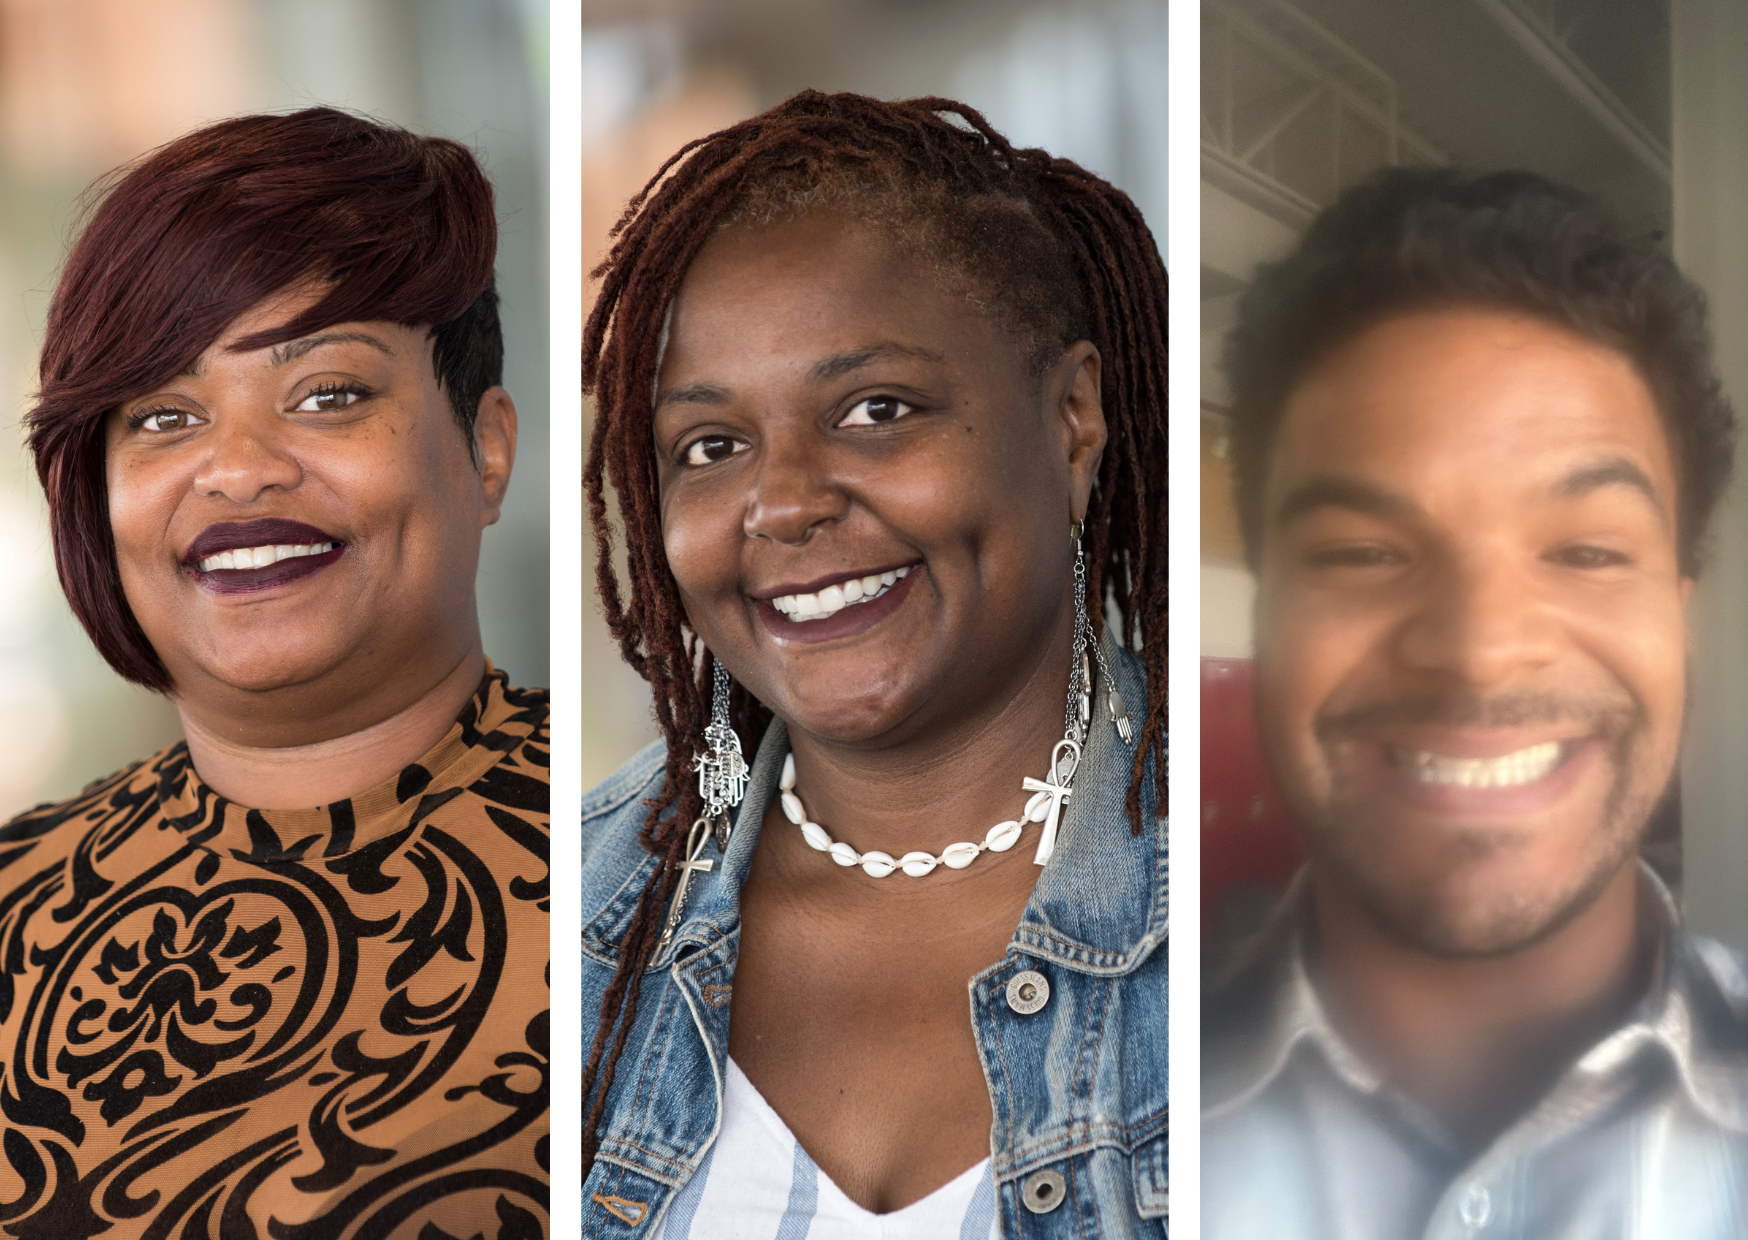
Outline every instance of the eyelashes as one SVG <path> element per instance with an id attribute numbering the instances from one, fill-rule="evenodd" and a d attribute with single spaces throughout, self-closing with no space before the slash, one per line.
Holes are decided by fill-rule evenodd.
<path id="1" fill-rule="evenodd" d="M 916 412 L 917 407 L 895 396 L 877 395 L 859 400 L 833 424 L 834 428 L 843 428 L 884 425 Z M 749 449 L 751 445 L 738 437 L 724 433 L 712 433 L 687 441 L 678 452 L 680 463 L 688 467 L 700 467 L 722 461 Z"/>
<path id="2" fill-rule="evenodd" d="M 370 389 L 354 381 L 322 381 L 306 389 L 299 400 L 288 412 L 312 413 L 339 412 L 375 394 Z M 130 430 L 143 431 L 149 434 L 169 434 L 206 424 L 211 420 L 181 406 L 165 404 L 136 410 L 126 417 L 125 424 Z"/>
<path id="3" fill-rule="evenodd" d="M 306 392 L 303 399 L 294 407 L 293 412 L 335 412 L 353 405 L 371 395 L 368 389 L 354 382 L 329 381 L 315 385 Z"/>

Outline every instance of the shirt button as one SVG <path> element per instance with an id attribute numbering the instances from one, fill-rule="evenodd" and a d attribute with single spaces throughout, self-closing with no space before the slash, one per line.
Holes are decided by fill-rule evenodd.
<path id="1" fill-rule="evenodd" d="M 1025 970 L 1012 977 L 1006 986 L 1006 999 L 1009 1006 L 1014 1012 L 1023 1015 L 1033 1014 L 1044 1008 L 1049 998 L 1050 988 L 1047 979 L 1037 971 Z"/>
<path id="2" fill-rule="evenodd" d="M 1490 1195 L 1487 1189 L 1475 1183 L 1464 1192 L 1459 1204 L 1459 1217 L 1464 1227 L 1471 1231 L 1479 1231 L 1487 1224 L 1491 1213 Z"/>
<path id="3" fill-rule="evenodd" d="M 1047 1169 L 1036 1172 L 1025 1181 L 1022 1187 L 1022 1201 L 1026 1209 L 1035 1214 L 1046 1214 L 1057 1208 L 1065 1197 L 1066 1181 L 1061 1173 Z"/>

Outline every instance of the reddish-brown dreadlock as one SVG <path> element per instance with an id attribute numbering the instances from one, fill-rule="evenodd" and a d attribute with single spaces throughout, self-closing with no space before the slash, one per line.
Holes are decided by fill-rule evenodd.
<path id="1" fill-rule="evenodd" d="M 1036 149 L 1016 150 L 974 110 L 940 97 L 896 102 L 806 91 L 759 116 L 681 148 L 631 202 L 614 230 L 615 244 L 594 275 L 604 283 L 583 335 L 583 387 L 598 400 L 585 477 L 598 558 L 597 578 L 608 625 L 628 662 L 649 682 L 667 752 L 664 782 L 639 835 L 658 861 L 625 933 L 583 1076 L 585 1170 L 591 1165 L 616 1066 L 636 1017 L 640 984 L 675 884 L 688 827 L 702 809 L 691 766 L 708 718 L 713 662 L 689 629 L 664 552 L 651 424 L 665 314 L 692 259 L 717 228 L 736 223 L 765 223 L 828 207 L 886 226 L 901 245 L 921 248 L 996 320 L 1021 338 L 1040 372 L 1074 341 L 1091 340 L 1102 359 L 1102 401 L 1109 435 L 1086 520 L 1089 598 L 1115 602 L 1127 643 L 1141 646 L 1147 672 L 1147 704 L 1126 800 L 1133 829 L 1139 834 L 1142 780 L 1151 755 L 1160 806 L 1165 798 L 1166 470 L 1166 276 L 1153 239 L 1129 197 L 1079 166 Z M 749 754 L 770 720 L 769 712 L 735 683 L 732 720 Z M 605 484 L 615 491 L 625 533 L 629 592 L 615 572 Z M 1094 606 L 1090 619 L 1102 631 L 1102 608 Z"/>

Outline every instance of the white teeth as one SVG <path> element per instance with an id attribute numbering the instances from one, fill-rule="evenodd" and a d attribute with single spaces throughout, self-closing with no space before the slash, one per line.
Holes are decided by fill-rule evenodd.
<path id="1" fill-rule="evenodd" d="M 1458 758 L 1421 751 L 1403 751 L 1397 755 L 1398 761 L 1424 783 L 1475 788 L 1511 787 L 1535 782 L 1549 775 L 1559 763 L 1564 749 L 1561 742 L 1550 741 L 1495 758 Z"/>
<path id="2" fill-rule="evenodd" d="M 334 548 L 334 542 L 323 542 L 318 544 L 272 545 L 224 551 L 200 560 L 197 566 L 201 571 L 228 570 L 251 570 L 267 567 L 281 560 L 297 557 L 324 554 Z"/>
<path id="3" fill-rule="evenodd" d="M 813 594 L 786 595 L 771 600 L 773 606 L 788 619 L 795 621 L 823 619 L 843 609 L 878 597 L 910 572 L 908 566 L 883 573 L 848 579 L 826 587 Z"/>

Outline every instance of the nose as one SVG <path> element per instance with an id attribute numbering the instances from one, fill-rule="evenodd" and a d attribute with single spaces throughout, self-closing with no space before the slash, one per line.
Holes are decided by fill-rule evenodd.
<path id="1" fill-rule="evenodd" d="M 821 526 L 843 518 L 848 510 L 848 496 L 829 470 L 824 445 L 811 443 L 806 432 L 771 434 L 762 445 L 754 476 L 752 492 L 743 517 L 743 530 L 748 538 L 766 538 L 787 545 L 803 545 Z"/>
<path id="2" fill-rule="evenodd" d="M 244 417 L 220 418 L 205 438 L 207 453 L 198 468 L 193 481 L 194 490 L 200 495 L 227 499 L 239 504 L 253 503 L 269 490 L 291 490 L 301 482 L 301 468 L 295 456 L 274 435 L 271 428 L 263 427 Z"/>
<path id="3" fill-rule="evenodd" d="M 1544 598 L 1539 594 L 1533 574 L 1503 555 L 1481 552 L 1463 558 L 1453 557 L 1429 571 L 1430 579 L 1398 633 L 1397 656 L 1405 666 L 1477 693 L 1513 683 L 1553 662 L 1559 655 L 1559 626 Z"/>

